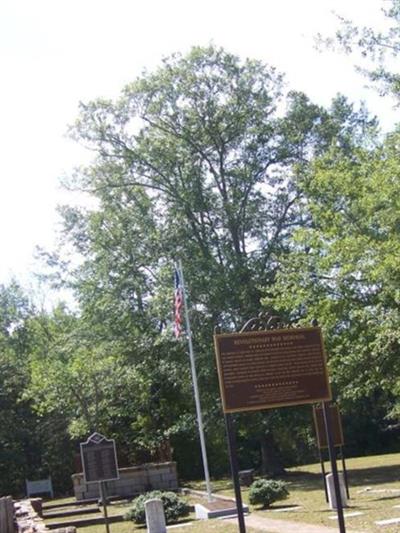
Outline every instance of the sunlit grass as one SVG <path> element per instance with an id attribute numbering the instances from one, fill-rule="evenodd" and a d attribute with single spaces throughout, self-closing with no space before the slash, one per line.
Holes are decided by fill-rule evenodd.
<path id="1" fill-rule="evenodd" d="M 362 515 L 346 518 L 346 525 L 347 529 L 362 530 L 373 533 L 380 532 L 384 529 L 385 533 L 400 533 L 400 524 L 382 527 L 375 525 L 375 521 L 393 518 L 400 518 L 400 508 L 393 507 L 400 504 L 400 454 L 389 454 L 377 456 L 362 457 L 346 460 L 350 490 L 350 499 L 344 513 L 362 512 Z M 329 518 L 335 516 L 336 512 L 329 509 L 329 505 L 326 503 L 320 464 L 309 465 L 288 469 L 287 475 L 281 478 L 287 482 L 290 494 L 286 500 L 276 503 L 269 510 L 264 510 L 250 506 L 251 511 L 257 515 L 274 519 L 280 519 L 336 527 L 337 521 Z M 217 494 L 221 494 L 233 497 L 232 482 L 228 479 L 213 481 L 213 491 Z M 248 503 L 248 488 L 242 487 L 242 497 L 244 502 Z M 190 485 L 198 490 L 204 490 L 204 483 L 200 481 Z M 291 506 L 301 508 L 297 510 L 283 512 L 278 509 Z M 325 468 L 330 472 L 330 466 L 327 461 Z M 342 463 L 338 462 L 339 468 Z"/>
<path id="2" fill-rule="evenodd" d="M 346 518 L 346 529 L 376 533 L 383 530 L 387 533 L 399 533 L 400 525 L 382 527 L 375 525 L 375 521 L 392 518 L 400 518 L 400 508 L 393 507 L 400 504 L 400 454 L 383 455 L 348 459 L 346 463 L 348 472 L 351 499 L 345 512 L 362 512 L 362 515 Z M 286 500 L 278 502 L 266 510 L 250 507 L 253 515 L 275 519 L 294 521 L 337 527 L 337 521 L 331 519 L 336 513 L 330 510 L 326 503 L 319 463 L 289 469 L 283 478 L 288 484 L 290 495 Z M 181 533 L 230 533 L 237 532 L 237 525 L 218 520 L 196 522 L 193 513 L 183 523 L 191 522 L 191 524 L 177 529 Z M 110 525 L 110 533 L 137 533 L 146 531 L 145 526 L 136 526 L 131 522 L 119 522 Z M 212 481 L 213 493 L 233 497 L 232 481 L 226 478 Z M 115 502 L 108 507 L 109 515 L 124 514 L 131 504 L 127 502 Z M 104 524 L 79 528 L 79 533 L 103 533 L 105 529 Z M 187 487 L 204 491 L 204 481 L 190 482 Z M 243 502 L 248 503 L 248 488 L 242 487 Z M 294 510 L 281 512 L 282 507 L 290 507 Z M 330 470 L 328 462 L 325 469 Z M 249 533 L 253 533 L 251 529 L 246 528 Z"/>

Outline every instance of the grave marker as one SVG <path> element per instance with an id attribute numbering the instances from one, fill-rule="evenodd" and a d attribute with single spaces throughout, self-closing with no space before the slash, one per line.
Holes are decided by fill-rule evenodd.
<path id="1" fill-rule="evenodd" d="M 145 511 L 147 531 L 149 533 L 166 533 L 166 524 L 164 511 L 162 499 L 155 499 L 150 499 L 145 502 Z"/>

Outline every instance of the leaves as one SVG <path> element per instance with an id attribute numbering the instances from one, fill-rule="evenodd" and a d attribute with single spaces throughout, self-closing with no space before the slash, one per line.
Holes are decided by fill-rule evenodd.
<path id="1" fill-rule="evenodd" d="M 400 92 L 400 77 L 392 58 L 396 58 L 400 50 L 400 4 L 399 0 L 390 0 L 390 2 L 383 2 L 384 6 L 381 10 L 386 22 L 380 30 L 370 27 L 361 27 L 339 16 L 340 26 L 334 37 L 328 37 L 318 36 L 319 43 L 332 48 L 341 50 L 348 54 L 358 51 L 361 56 L 363 65 L 356 68 L 371 80 L 381 95 L 391 94 L 398 100 Z"/>
<path id="2" fill-rule="evenodd" d="M 272 304 L 297 318 L 307 321 L 316 316 L 326 332 L 329 350 L 331 372 L 339 397 L 357 399 L 373 394 L 376 390 L 392 392 L 398 381 L 398 311 L 399 270 L 396 258 L 399 250 L 399 199 L 398 132 L 388 136 L 384 143 L 371 150 L 364 148 L 354 149 L 351 156 L 336 148 L 314 162 L 311 171 L 302 185 L 306 201 L 305 207 L 311 214 L 313 224 L 295 234 L 292 252 L 277 276 L 277 282 L 265 300 L 266 305 Z"/>

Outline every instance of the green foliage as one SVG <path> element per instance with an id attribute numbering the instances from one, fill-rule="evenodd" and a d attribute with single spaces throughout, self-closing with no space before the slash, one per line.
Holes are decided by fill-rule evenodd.
<path id="1" fill-rule="evenodd" d="M 350 157 L 337 148 L 316 161 L 307 177 L 302 183 L 306 207 L 312 218 L 312 225 L 295 232 L 290 261 L 284 261 L 273 288 L 263 302 L 307 325 L 315 316 L 323 327 L 328 349 L 330 371 L 338 397 L 345 409 L 354 409 L 354 404 L 370 398 L 374 404 L 386 402 L 388 414 L 396 415 L 392 408 L 399 395 L 400 316 L 398 308 L 400 289 L 400 276 L 399 265 L 396 259 L 400 250 L 399 217 L 399 133 L 395 132 L 387 137 L 381 145 L 376 139 L 370 148 L 356 148 Z"/>
<path id="2" fill-rule="evenodd" d="M 64 224 L 61 249 L 48 258 L 59 284 L 73 288 L 80 311 L 74 314 L 61 307 L 50 313 L 36 313 L 24 322 L 29 341 L 23 368 L 27 378 L 21 398 L 46 428 L 52 419 L 65 440 L 83 439 L 94 430 L 115 438 L 125 463 L 172 459 L 185 460 L 197 434 L 191 380 L 185 340 L 176 342 L 172 335 L 172 266 L 175 258 L 182 258 L 188 292 L 200 389 L 212 469 L 219 472 L 228 467 L 211 335 L 216 324 L 227 330 L 240 328 L 244 321 L 258 313 L 263 290 L 272 295 L 276 283 L 280 285 L 288 256 L 298 261 L 296 237 L 309 230 L 313 215 L 308 205 L 310 195 L 306 187 L 317 157 L 328 162 L 333 145 L 351 162 L 355 152 L 365 145 L 369 130 L 375 126 L 364 109 L 356 111 L 343 96 L 335 99 L 328 110 L 314 104 L 302 93 L 293 91 L 283 96 L 283 77 L 273 68 L 258 61 L 241 59 L 212 45 L 167 58 L 158 69 L 146 73 L 125 88 L 117 101 L 98 100 L 84 104 L 70 135 L 93 150 L 94 159 L 87 167 L 76 170 L 68 185 L 89 193 L 93 208 L 61 207 Z M 275 441 L 293 458 L 287 428 L 291 426 L 298 442 L 308 437 L 304 415 L 294 412 L 258 414 L 239 421 L 239 439 L 245 459 L 263 463 L 264 471 L 278 472 L 282 467 Z M 185 475 L 201 475 L 201 462 L 190 462 L 200 470 L 190 472 L 182 466 Z M 73 265 L 59 257 L 80 257 Z M 56 435 L 49 448 L 55 450 Z"/>
<path id="3" fill-rule="evenodd" d="M 167 523 L 173 522 L 189 514 L 189 507 L 185 500 L 182 499 L 173 492 L 152 491 L 141 495 L 133 500 L 132 507 L 124 516 L 124 520 L 130 520 L 138 524 L 142 524 L 146 522 L 145 513 L 145 501 L 152 499 L 161 499 L 163 504 L 165 517 Z"/>
<path id="4" fill-rule="evenodd" d="M 356 112 L 344 97 L 337 98 L 329 111 L 314 104 L 302 93 L 294 91 L 283 97 L 282 77 L 274 68 L 254 60 L 242 60 L 222 49 L 211 46 L 206 48 L 194 48 L 185 56 L 177 54 L 164 60 L 160 68 L 145 74 L 125 88 L 117 101 L 99 100 L 81 105 L 80 116 L 71 130 L 72 137 L 93 150 L 95 157 L 91 164 L 76 171 L 69 185 L 88 192 L 96 200 L 94 209 L 63 208 L 66 242 L 83 257 L 80 265 L 71 272 L 60 267 L 60 276 L 75 289 L 82 311 L 82 318 L 94 341 L 81 358 L 93 361 L 93 371 L 99 358 L 98 338 L 103 344 L 100 350 L 134 370 L 137 399 L 133 400 L 136 410 L 126 407 L 124 421 L 131 431 L 131 443 L 151 454 L 165 443 L 187 438 L 190 443 L 195 429 L 189 367 L 184 345 L 172 341 L 172 266 L 175 258 L 182 258 L 192 311 L 191 316 L 203 409 L 207 415 L 207 432 L 213 446 L 223 447 L 217 378 L 211 336 L 216 323 L 225 329 L 236 329 L 260 310 L 261 288 L 273 285 L 281 258 L 288 253 L 290 240 L 294 230 L 307 224 L 309 216 L 301 211 L 302 195 L 297 182 L 306 173 L 312 159 L 327 152 L 332 143 L 347 149 L 362 139 L 369 122 L 365 111 Z M 260 445 L 260 427 L 271 436 L 270 418 L 265 416 L 265 424 L 253 426 L 246 434 Z M 116 400 L 108 396 L 105 404 Z M 115 431 L 122 432 L 122 423 Z"/>
<path id="5" fill-rule="evenodd" d="M 30 327 L 38 314 L 20 287 L 15 283 L 11 283 L 7 286 L 0 285 L 0 412 L 2 423 L 0 427 L 0 495 L 12 494 L 17 497 L 25 492 L 25 479 L 33 479 L 52 475 L 57 491 L 69 489 L 70 485 L 72 443 L 66 436 L 66 422 L 64 417 L 58 413 L 41 415 L 35 410 L 32 400 L 26 396 L 31 381 L 30 366 L 30 356 L 33 349 L 41 344 L 41 338 Z"/>
<path id="6" fill-rule="evenodd" d="M 95 430 L 115 438 L 124 464 L 176 458 L 180 472 L 187 476 L 201 475 L 201 460 L 188 461 L 188 451 L 198 446 L 191 379 L 185 339 L 178 343 L 172 336 L 172 266 L 175 258 L 182 258 L 191 311 L 191 320 L 211 470 L 220 473 L 227 468 L 225 436 L 221 414 L 215 360 L 211 339 L 216 324 L 225 330 L 238 329 L 244 321 L 260 312 L 260 297 L 267 308 L 307 323 L 316 316 L 323 325 L 328 347 L 330 371 L 344 409 L 376 435 L 382 424 L 382 412 L 396 420 L 400 412 L 400 332 L 399 205 L 399 132 L 395 132 L 382 143 L 376 135 L 376 123 L 363 108 L 357 110 L 341 95 L 326 109 L 312 103 L 305 94 L 293 91 L 283 96 L 282 76 L 269 66 L 253 60 L 244 60 L 213 46 L 166 58 L 159 69 L 145 74 L 125 88 L 117 101 L 99 100 L 85 104 L 70 134 L 93 150 L 96 158 L 85 168 L 77 169 L 70 185 L 91 194 L 95 208 L 62 207 L 64 248 L 49 257 L 59 284 L 73 288 L 80 311 L 72 314 L 63 305 L 48 313 L 34 310 L 16 284 L 0 288 L 0 406 L 3 423 L 0 429 L 0 490 L 19 491 L 25 477 L 59 473 L 58 487 L 68 487 L 74 444 Z M 253 413 L 237 420 L 240 460 L 246 465 L 276 475 L 284 468 L 276 446 L 285 452 L 286 463 L 310 458 L 310 421 L 305 408 Z M 80 255 L 74 265 L 59 259 L 72 253 Z"/>
<path id="7" fill-rule="evenodd" d="M 96 198 L 99 207 L 94 211 L 64 208 L 65 231 L 76 250 L 84 256 L 83 264 L 74 274 L 74 286 L 87 313 L 108 326 L 111 333 L 145 331 L 151 333 L 164 326 L 171 309 L 167 288 L 171 283 L 170 267 L 175 255 L 182 257 L 193 303 L 202 308 L 201 320 L 209 330 L 217 322 L 227 327 L 238 326 L 259 310 L 259 285 L 272 282 L 279 256 L 284 252 L 293 229 L 305 223 L 298 210 L 299 193 L 296 181 L 315 153 L 321 154 L 328 149 L 332 141 L 343 142 L 365 122 L 365 116 L 358 116 L 342 98 L 328 111 L 310 102 L 304 94 L 292 91 L 286 98 L 286 115 L 280 117 L 276 110 L 282 99 L 282 77 L 272 68 L 257 61 L 244 61 L 220 48 L 195 48 L 186 56 L 175 55 L 165 60 L 161 68 L 145 75 L 125 88 L 120 99 L 115 102 L 99 100 L 81 106 L 81 115 L 71 131 L 74 138 L 92 148 L 97 155 L 92 165 L 75 173 L 71 186 L 87 189 Z"/>
<path id="8" fill-rule="evenodd" d="M 400 51 L 400 0 L 390 0 L 382 3 L 382 12 L 384 16 L 385 23 L 378 28 L 370 27 L 362 27 L 339 16 L 340 26 L 334 37 L 326 37 L 319 35 L 319 41 L 331 48 L 336 48 L 348 54 L 359 52 L 361 56 L 361 60 L 357 69 L 368 77 L 374 84 L 382 95 L 391 94 L 398 100 L 400 96 L 400 75 L 396 68 L 396 64 L 392 59 L 397 57 Z M 379 13 L 376 18 L 379 19 Z"/>
<path id="9" fill-rule="evenodd" d="M 287 489 L 287 484 L 280 480 L 262 479 L 258 479 L 251 484 L 249 491 L 249 502 L 253 505 L 260 505 L 265 509 L 275 502 L 282 500 L 288 497 L 289 493 Z"/>

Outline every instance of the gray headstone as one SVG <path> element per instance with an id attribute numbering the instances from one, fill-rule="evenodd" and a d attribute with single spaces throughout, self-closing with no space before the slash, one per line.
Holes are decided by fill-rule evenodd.
<path id="1" fill-rule="evenodd" d="M 147 531 L 149 533 L 166 533 L 166 524 L 163 506 L 162 499 L 152 499 L 145 502 L 145 508 Z"/>
<path id="2" fill-rule="evenodd" d="M 337 509 L 336 493 L 335 493 L 333 473 L 329 473 L 331 474 L 326 475 L 328 498 L 330 509 Z M 342 504 L 343 507 L 347 507 L 347 497 L 345 484 L 344 480 L 343 473 L 338 473 L 339 481 L 340 492 Z"/>

